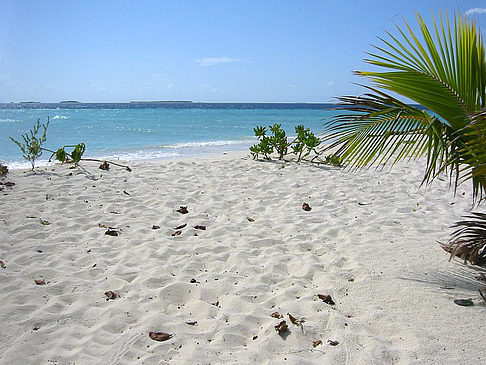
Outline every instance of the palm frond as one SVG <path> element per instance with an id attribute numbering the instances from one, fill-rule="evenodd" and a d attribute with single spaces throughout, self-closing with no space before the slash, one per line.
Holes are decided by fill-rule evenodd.
<path id="1" fill-rule="evenodd" d="M 406 104 L 372 87 L 366 87 L 372 92 L 359 97 L 339 97 L 340 102 L 336 109 L 346 111 L 335 118 L 326 126 L 327 132 L 323 140 L 330 143 L 326 149 L 337 149 L 334 154 L 339 156 L 347 166 L 353 168 L 390 163 L 394 164 L 402 159 L 415 159 L 428 154 L 431 162 L 430 169 L 430 176 L 439 167 L 433 163 L 441 156 L 440 161 L 447 159 L 447 146 L 439 143 L 431 144 L 430 141 L 441 136 L 443 126 L 436 117 L 431 116 L 425 111 Z"/>
<path id="2" fill-rule="evenodd" d="M 454 190 L 462 182 L 472 179 L 474 198 L 480 202 L 486 191 L 486 124 L 484 117 L 475 117 L 474 113 L 486 107 L 486 68 L 484 43 L 476 24 L 457 12 L 452 26 L 448 16 L 444 19 L 441 14 L 438 22 L 434 17 L 432 32 L 427 26 L 421 16 L 417 14 L 420 31 L 418 36 L 405 21 L 405 31 L 397 26 L 399 38 L 389 33 L 390 40 L 381 39 L 383 46 L 375 46 L 376 52 L 370 53 L 367 62 L 386 71 L 356 72 L 371 80 L 374 85 L 367 87 L 370 92 L 360 97 L 340 97 L 338 109 L 345 111 L 326 126 L 324 141 L 331 142 L 330 148 L 338 147 L 336 154 L 350 168 L 358 168 L 378 164 L 394 163 L 405 158 L 413 159 L 427 155 L 427 165 L 423 182 L 429 183 L 442 173 L 448 173 Z M 412 100 L 422 107 L 418 108 L 407 105 L 388 95 L 379 89 L 389 90 Z"/>
<path id="3" fill-rule="evenodd" d="M 451 234 L 451 239 L 445 244 L 441 243 L 442 248 L 451 254 L 450 260 L 455 256 L 457 256 L 463 259 L 465 263 L 469 262 L 474 265 L 481 265 L 486 264 L 486 214 L 482 213 L 474 212 L 469 216 L 466 216 L 464 220 L 455 223 L 453 226 L 459 228 Z"/>

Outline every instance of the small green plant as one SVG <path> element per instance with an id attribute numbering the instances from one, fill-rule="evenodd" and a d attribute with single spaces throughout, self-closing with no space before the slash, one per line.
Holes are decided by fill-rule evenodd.
<path id="1" fill-rule="evenodd" d="M 267 131 L 265 127 L 259 126 L 253 129 L 256 137 L 258 138 L 259 142 L 258 144 L 250 147 L 250 150 L 255 160 L 261 153 L 265 159 L 270 159 L 270 155 L 275 151 L 277 152 L 280 160 L 287 154 L 289 145 L 285 131 L 282 129 L 280 124 L 274 124 L 273 126 L 269 126 L 272 135 L 267 137 L 266 133 Z"/>
<path id="2" fill-rule="evenodd" d="M 253 129 L 255 134 L 259 141 L 259 143 L 250 147 L 250 150 L 252 154 L 254 159 L 257 159 L 261 153 L 265 159 L 270 159 L 269 155 L 273 152 L 273 147 L 271 143 L 270 137 L 266 136 L 267 129 L 262 126 L 258 126 Z"/>
<path id="3" fill-rule="evenodd" d="M 305 129 L 303 125 L 298 125 L 295 129 L 297 136 L 292 142 L 289 142 L 285 131 L 282 129 L 280 124 L 274 124 L 273 126 L 269 126 L 272 135 L 268 136 L 266 134 L 267 130 L 265 127 L 261 126 L 254 128 L 255 136 L 259 139 L 259 144 L 249 147 L 254 159 L 258 159 L 259 155 L 263 155 L 265 159 L 270 159 L 270 155 L 275 151 L 278 155 L 279 160 L 282 160 L 288 153 L 289 147 L 292 147 L 292 152 L 297 155 L 297 162 L 299 162 L 313 152 L 314 152 L 318 158 L 320 153 L 315 149 L 320 145 L 321 140 L 312 133 L 309 128 Z"/>
<path id="4" fill-rule="evenodd" d="M 71 162 L 77 164 L 78 164 L 80 160 L 81 160 L 85 150 L 85 145 L 84 143 L 80 143 L 76 145 L 67 145 L 60 148 L 55 152 L 51 151 L 53 154 L 49 160 L 51 160 L 54 155 L 55 155 L 56 160 L 57 160 L 64 163 L 65 162 Z M 70 147 L 74 148 L 72 152 L 69 153 L 65 151 L 65 148 L 72 148 Z"/>
<path id="5" fill-rule="evenodd" d="M 343 162 L 342 158 L 339 156 L 332 154 L 329 155 L 324 158 L 324 163 L 330 165 L 338 167 L 341 167 Z"/>
<path id="6" fill-rule="evenodd" d="M 49 118 L 47 118 L 47 124 L 40 124 L 40 120 L 39 118 L 34 126 L 29 132 L 22 135 L 23 143 L 16 140 L 11 137 L 8 137 L 21 149 L 24 158 L 30 162 L 32 166 L 33 171 L 35 167 L 35 160 L 41 156 L 43 150 L 42 145 L 46 140 L 46 136 L 49 123 Z M 42 127 L 43 132 L 41 136 L 38 135 Z"/>
<path id="7" fill-rule="evenodd" d="M 11 137 L 8 137 L 21 149 L 24 158 L 30 161 L 32 165 L 32 171 L 35 167 L 35 160 L 42 155 L 43 150 L 52 153 L 49 159 L 49 163 L 54 156 L 55 159 L 63 163 L 74 163 L 76 166 L 81 160 L 88 161 L 102 162 L 103 169 L 108 170 L 108 162 L 96 159 L 82 158 L 85 151 L 85 144 L 81 143 L 74 145 L 65 145 L 55 151 L 42 147 L 42 145 L 46 140 L 47 129 L 49 124 L 49 118 L 47 118 L 47 124 L 40 124 L 40 120 L 37 121 L 33 128 L 22 136 L 24 143 L 19 142 Z M 129 166 L 109 161 L 114 165 L 125 168 L 127 171 L 132 172 Z M 43 128 L 42 136 L 38 137 L 39 131 Z M 72 152 L 66 152 L 66 148 L 73 148 Z M 5 167 L 6 171 L 8 172 L 6 165 Z"/>
<path id="8" fill-rule="evenodd" d="M 297 137 L 293 144 L 292 148 L 294 153 L 298 156 L 297 158 L 297 162 L 300 162 L 302 158 L 306 157 L 312 152 L 318 153 L 315 149 L 321 144 L 321 140 L 315 136 L 313 132 L 311 132 L 309 128 L 305 129 L 303 125 L 299 125 L 295 127 L 295 131 L 297 135 Z"/>
<path id="9" fill-rule="evenodd" d="M 282 129 L 280 124 L 275 124 L 269 127 L 273 134 L 270 138 L 271 143 L 274 148 L 278 154 L 280 161 L 287 154 L 289 145 L 285 130 Z"/>

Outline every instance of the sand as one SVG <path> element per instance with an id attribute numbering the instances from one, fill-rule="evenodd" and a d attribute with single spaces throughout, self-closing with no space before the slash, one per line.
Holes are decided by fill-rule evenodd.
<path id="1" fill-rule="evenodd" d="M 472 209 L 470 185 L 461 186 L 455 197 L 446 180 L 438 180 L 430 187 L 420 187 L 423 168 L 421 163 L 401 164 L 391 170 L 351 172 L 328 166 L 275 162 L 253 161 L 245 152 L 187 160 L 140 162 L 131 164 L 132 173 L 113 166 L 109 171 L 101 171 L 95 163 L 84 163 L 85 171 L 59 165 L 31 170 L 11 170 L 8 180 L 16 183 L 0 192 L 0 258 L 5 267 L 0 269 L 0 364 L 434 364 L 478 364 L 486 361 L 484 316 L 486 308 L 477 291 L 483 284 L 473 278 L 479 271 L 456 260 L 452 262 L 436 241 L 447 241 L 451 224 Z M 167 341 L 155 341 L 148 336 L 151 331 L 171 334 Z M 475 305 L 467 308 L 453 303 L 457 298 L 472 298 Z M 289 331 L 279 334 L 274 327 L 285 319 Z M 334 306 L 320 299 L 330 294 Z M 118 237 L 104 234 L 109 229 L 119 232 Z M 118 297 L 108 300 L 106 291 L 113 291 Z M 309 204 L 311 211 L 301 209 L 304 202 Z M 188 214 L 176 211 L 186 205 Z M 271 317 L 277 311 L 283 318 Z"/>

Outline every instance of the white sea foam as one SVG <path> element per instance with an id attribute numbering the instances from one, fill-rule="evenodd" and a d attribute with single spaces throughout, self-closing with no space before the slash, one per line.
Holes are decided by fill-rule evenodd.
<path id="1" fill-rule="evenodd" d="M 70 117 L 62 115 L 56 115 L 51 119 L 55 120 L 62 119 L 60 120 L 65 120 L 70 118 Z"/>
<path id="2" fill-rule="evenodd" d="M 8 118 L 4 118 L 6 119 L 0 119 L 0 122 L 20 122 L 20 120 Z"/>
<path id="3" fill-rule="evenodd" d="M 238 145 L 242 145 L 246 144 L 255 143 L 255 140 L 229 140 L 227 141 L 221 140 L 217 141 L 195 142 L 178 143 L 174 144 L 165 146 L 167 148 L 173 148 L 173 149 L 193 147 L 216 147 L 221 146 Z"/>

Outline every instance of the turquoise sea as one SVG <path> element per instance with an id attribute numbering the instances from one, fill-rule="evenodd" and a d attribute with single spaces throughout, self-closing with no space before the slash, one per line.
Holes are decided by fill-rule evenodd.
<path id="1" fill-rule="evenodd" d="M 62 146 L 84 142 L 86 146 L 85 157 L 128 161 L 190 157 L 228 151 L 247 151 L 250 145 L 255 143 L 253 128 L 258 125 L 268 126 L 275 123 L 281 124 L 289 136 L 293 136 L 295 125 L 303 124 L 319 135 L 327 118 L 336 113 L 330 104 L 227 104 L 185 102 L 183 103 L 145 103 L 99 104 L 66 103 L 54 104 L 27 103 L 15 104 L 0 104 L 0 162 L 5 163 L 11 168 L 29 168 L 29 163 L 23 159 L 20 149 L 10 140 L 9 136 L 21 141 L 21 135 L 29 130 L 39 118 L 42 123 L 50 120 L 45 147 L 54 150 Z M 50 154 L 44 153 L 37 165 L 46 164 Z"/>

